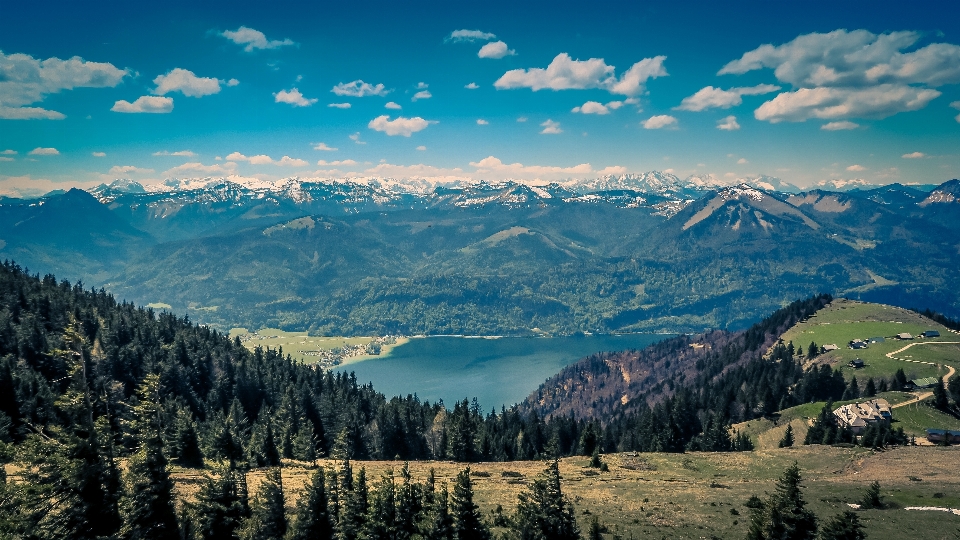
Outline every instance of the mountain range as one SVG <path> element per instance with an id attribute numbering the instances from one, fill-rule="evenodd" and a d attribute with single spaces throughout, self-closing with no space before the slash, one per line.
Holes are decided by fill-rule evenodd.
<path id="1" fill-rule="evenodd" d="M 516 335 L 627 331 L 697 332 L 709 328 L 739 328 L 792 299 L 821 292 L 933 309 L 957 316 L 960 299 L 960 180 L 928 188 L 897 185 L 843 192 L 818 189 L 802 192 L 775 178 L 763 176 L 729 186 L 713 177 L 678 178 L 670 173 L 652 172 L 536 186 L 514 182 L 432 185 L 416 180 L 365 179 L 319 182 L 290 179 L 278 183 L 238 182 L 222 179 L 170 180 L 151 186 L 125 181 L 28 200 L 0 200 L 0 255 L 38 272 L 82 277 L 87 284 L 105 287 L 127 300 L 167 308 L 216 327 L 280 327 L 329 334 L 427 334 Z"/>

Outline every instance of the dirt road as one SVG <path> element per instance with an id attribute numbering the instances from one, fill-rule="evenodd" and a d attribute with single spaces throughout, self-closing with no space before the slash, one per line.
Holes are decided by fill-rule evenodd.
<path id="1" fill-rule="evenodd" d="M 909 344 L 902 348 L 886 354 L 887 358 L 895 359 L 894 355 L 898 354 L 914 346 L 922 345 L 941 344 L 960 344 L 959 342 L 936 341 L 938 342 L 917 342 Z M 915 393 L 916 397 L 912 400 L 891 406 L 891 408 L 897 408 L 902 407 L 919 402 L 933 395 L 933 392 Z M 956 371 L 954 367 L 948 365 L 929 363 L 931 362 L 916 362 L 934 365 L 941 367 L 946 367 L 948 370 L 947 374 L 942 377 L 943 384 L 946 385 L 950 378 L 954 375 Z"/>

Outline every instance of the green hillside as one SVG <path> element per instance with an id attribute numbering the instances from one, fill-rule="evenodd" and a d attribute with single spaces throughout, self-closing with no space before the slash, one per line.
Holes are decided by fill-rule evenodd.
<path id="1" fill-rule="evenodd" d="M 814 363 L 840 367 L 848 379 L 855 376 L 862 382 L 869 378 L 889 378 L 899 369 L 903 369 L 908 379 L 942 376 L 948 371 L 933 364 L 949 365 L 960 369 L 960 335 L 937 323 L 912 311 L 892 306 L 844 299 L 837 299 L 805 321 L 801 321 L 781 336 L 784 342 L 792 342 L 807 352 L 810 342 L 820 345 L 835 344 L 841 349 L 818 356 Z M 893 338 L 900 333 L 909 333 L 916 336 L 927 330 L 938 330 L 942 337 L 901 341 Z M 868 349 L 855 350 L 848 347 L 848 343 L 854 339 L 868 339 L 873 337 L 885 337 L 884 343 L 870 344 Z M 845 366 L 850 361 L 857 358 L 863 359 L 865 366 L 856 370 Z"/>

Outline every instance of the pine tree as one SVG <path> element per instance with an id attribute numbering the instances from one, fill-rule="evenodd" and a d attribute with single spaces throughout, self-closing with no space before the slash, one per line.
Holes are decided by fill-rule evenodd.
<path id="1" fill-rule="evenodd" d="M 420 526 L 420 533 L 423 540 L 455 540 L 454 520 L 449 511 L 449 497 L 447 485 L 445 483 L 440 492 L 434 496 L 434 500 Z"/>
<path id="2" fill-rule="evenodd" d="M 336 535 L 337 540 L 355 540 L 360 537 L 364 527 L 368 510 L 368 498 L 365 469 L 361 468 L 354 479 L 349 461 L 345 461 L 341 474 L 340 505 L 341 510 L 338 520 Z"/>
<path id="3" fill-rule="evenodd" d="M 334 529 L 330 514 L 330 506 L 328 501 L 325 474 L 324 469 L 320 466 L 304 487 L 304 491 L 297 503 L 296 518 L 290 527 L 287 540 L 332 540 L 334 536 Z"/>
<path id="4" fill-rule="evenodd" d="M 121 502 L 122 525 L 121 534 L 129 540 L 144 540 L 179 539 L 179 531 L 173 506 L 172 485 L 167 468 L 167 460 L 163 452 L 159 375 L 149 373 L 137 391 L 138 402 L 134 409 L 134 431 L 138 434 L 140 449 L 130 458 L 125 479 L 125 489 Z"/>
<path id="5" fill-rule="evenodd" d="M 491 535 L 489 530 L 482 520 L 482 516 L 478 506 L 473 502 L 473 493 L 469 466 L 458 473 L 451 502 L 450 509 L 454 523 L 454 535 L 457 540 L 489 540 Z"/>
<path id="6" fill-rule="evenodd" d="M 880 485 L 878 481 L 874 481 L 867 489 L 861 502 L 861 507 L 871 509 L 876 509 L 883 508 L 884 504 L 882 498 Z"/>
<path id="7" fill-rule="evenodd" d="M 363 532 L 363 540 L 393 540 L 396 536 L 396 524 L 395 486 L 392 469 L 382 476 L 379 482 L 375 485 L 371 494 L 369 510 Z"/>
<path id="8" fill-rule="evenodd" d="M 196 501 L 192 506 L 192 519 L 198 540 L 233 540 L 246 514 L 245 504 L 241 497 L 241 481 L 244 485 L 246 481 L 239 478 L 244 474 L 224 467 L 207 477 L 197 494 Z"/>
<path id="9" fill-rule="evenodd" d="M 811 540 L 816 536 L 817 529 L 816 516 L 806 508 L 801 489 L 802 480 L 799 467 L 796 463 L 786 469 L 777 482 L 775 491 L 762 508 L 753 509 L 747 540 Z"/>
<path id="10" fill-rule="evenodd" d="M 936 384 L 933 387 L 933 406 L 943 411 L 947 410 L 949 406 L 949 399 L 947 391 L 942 380 L 938 380 Z"/>
<path id="11" fill-rule="evenodd" d="M 821 532 L 820 540 L 865 540 L 866 536 L 863 525 L 861 523 L 858 515 L 854 512 L 848 510 L 839 514 L 826 523 Z"/>
<path id="12" fill-rule="evenodd" d="M 269 469 L 257 492 L 251 504 L 250 516 L 244 523 L 239 535 L 242 540 L 283 540 L 288 526 L 285 513 L 281 471 L 279 467 Z"/>
<path id="13" fill-rule="evenodd" d="M 792 427 L 789 423 L 782 438 L 779 442 L 779 448 L 783 448 L 792 447 L 794 444 L 794 437 Z"/>
<path id="14" fill-rule="evenodd" d="M 515 523 L 515 529 L 521 540 L 572 540 L 580 538 L 580 531 L 576 522 L 573 506 L 561 491 L 561 480 L 557 461 L 553 461 L 548 467 L 530 486 L 528 491 L 519 495 Z"/>
<path id="15" fill-rule="evenodd" d="M 396 539 L 401 540 L 407 540 L 417 532 L 417 518 L 422 510 L 421 486 L 413 483 L 409 468 L 409 464 L 405 462 L 400 472 L 400 483 L 395 488 L 395 496 L 396 512 L 395 516 L 396 530 Z"/>
<path id="16" fill-rule="evenodd" d="M 867 380 L 863 393 L 864 397 L 872 397 L 876 396 L 877 392 L 876 385 L 872 377 Z"/>

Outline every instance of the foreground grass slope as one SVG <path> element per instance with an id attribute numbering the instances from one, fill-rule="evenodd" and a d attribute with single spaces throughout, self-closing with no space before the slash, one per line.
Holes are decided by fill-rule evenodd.
<path id="1" fill-rule="evenodd" d="M 904 510 L 910 506 L 960 507 L 960 477 L 956 473 L 956 463 L 960 462 L 960 447 L 902 447 L 882 452 L 853 448 L 819 447 L 815 446 L 736 453 L 638 454 L 621 453 L 602 456 L 610 471 L 602 472 L 589 468 L 589 458 L 564 458 L 560 463 L 564 492 L 573 501 L 581 528 L 586 530 L 593 515 L 613 533 L 625 538 L 744 538 L 748 527 L 750 510 L 744 504 L 754 494 L 763 498 L 786 468 L 796 460 L 803 472 L 806 501 L 822 522 L 858 503 L 870 482 L 879 481 L 888 509 L 860 511 L 869 538 L 894 538 L 906 535 L 921 535 L 926 539 L 955 538 L 960 532 L 960 516 L 945 512 Z M 499 504 L 510 515 L 516 507 L 517 496 L 546 466 L 541 461 L 471 464 L 476 500 L 489 519 Z M 449 462 L 422 461 L 409 463 L 414 481 L 423 481 L 433 468 L 439 485 L 445 482 L 452 486 L 455 476 L 466 465 Z M 291 511 L 313 467 L 289 461 L 282 472 L 287 506 Z M 196 491 L 203 473 L 180 469 L 174 473 L 178 495 L 188 501 Z M 354 462 L 355 470 L 365 466 L 368 478 L 375 479 L 392 469 L 398 471 L 403 463 L 394 461 Z M 255 492 L 264 471 L 255 471 L 249 474 L 250 491 Z M 326 467 L 338 467 L 335 461 L 321 460 L 319 464 Z"/>

